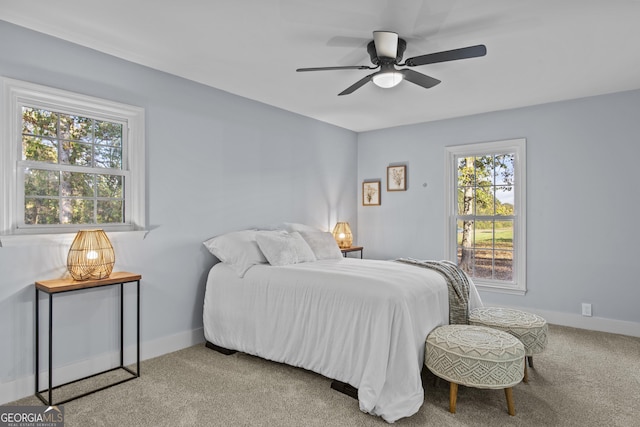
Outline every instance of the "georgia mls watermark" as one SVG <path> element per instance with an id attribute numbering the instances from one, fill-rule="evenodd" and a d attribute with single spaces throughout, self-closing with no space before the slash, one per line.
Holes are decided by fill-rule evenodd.
<path id="1" fill-rule="evenodd" d="M 0 406 L 0 427 L 64 427 L 64 410 L 63 406 Z"/>

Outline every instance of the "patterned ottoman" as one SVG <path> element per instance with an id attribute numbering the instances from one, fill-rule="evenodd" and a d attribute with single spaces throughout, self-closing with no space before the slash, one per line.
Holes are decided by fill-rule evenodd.
<path id="1" fill-rule="evenodd" d="M 515 336 L 523 343 L 529 366 L 533 368 L 533 355 L 541 352 L 546 348 L 548 327 L 545 319 L 537 315 L 519 310 L 507 308 L 495 307 L 484 307 L 473 309 L 469 314 L 469 324 L 494 328 L 507 332 Z M 527 368 L 525 363 L 524 376 L 524 382 L 528 382 Z"/>
<path id="2" fill-rule="evenodd" d="M 450 413 L 456 413 L 457 392 L 459 384 L 471 387 L 491 389 L 504 389 L 510 416 L 515 414 L 515 408 L 512 395 L 512 387 L 523 380 L 524 346 L 517 338 L 505 332 L 496 329 L 479 326 L 455 324 L 442 326 L 435 329 L 427 336 L 425 350 L 425 366 L 437 376 L 450 382 Z"/>

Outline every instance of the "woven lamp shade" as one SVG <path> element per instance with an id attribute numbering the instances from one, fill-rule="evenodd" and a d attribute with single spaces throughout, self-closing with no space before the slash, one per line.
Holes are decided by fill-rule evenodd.
<path id="1" fill-rule="evenodd" d="M 69 250 L 67 260 L 67 268 L 73 279 L 78 281 L 108 278 L 112 271 L 115 261 L 115 254 L 111 243 L 106 234 L 103 230 L 81 230 L 77 234 Z"/>
<path id="2" fill-rule="evenodd" d="M 337 243 L 340 248 L 351 248 L 353 241 L 353 236 L 348 222 L 338 222 L 334 228 L 332 233 Z"/>

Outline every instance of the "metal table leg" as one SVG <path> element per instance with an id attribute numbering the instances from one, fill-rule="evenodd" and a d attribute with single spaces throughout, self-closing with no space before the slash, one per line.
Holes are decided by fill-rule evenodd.
<path id="1" fill-rule="evenodd" d="M 38 393 L 39 389 L 39 290 L 35 287 L 35 392 Z"/>
<path id="2" fill-rule="evenodd" d="M 52 404 L 52 365 L 53 343 L 53 338 L 52 340 L 53 332 L 53 328 L 52 324 L 53 320 L 53 294 L 49 293 L 49 340 L 48 371 L 48 379 L 49 377 L 48 386 L 48 400 L 47 404 L 50 405 Z"/>

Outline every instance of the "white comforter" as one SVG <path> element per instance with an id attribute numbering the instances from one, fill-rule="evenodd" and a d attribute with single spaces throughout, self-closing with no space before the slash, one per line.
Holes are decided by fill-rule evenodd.
<path id="1" fill-rule="evenodd" d="M 425 399 L 420 374 L 423 364 L 425 338 L 433 328 L 448 323 L 448 296 L 446 284 L 442 276 L 434 271 L 396 262 L 346 258 L 339 260 L 327 260 L 283 266 L 255 265 L 241 279 L 225 264 L 217 264 L 210 271 L 206 289 L 203 318 L 206 339 L 216 345 L 314 371 L 327 377 L 347 383 L 357 388 L 360 409 L 390 422 L 416 413 Z M 474 287 L 471 292 L 472 305 L 482 305 Z"/>

